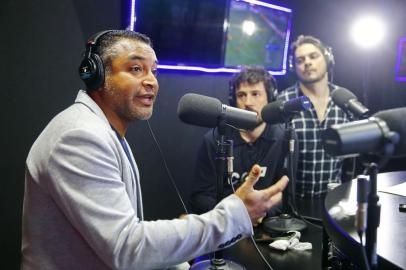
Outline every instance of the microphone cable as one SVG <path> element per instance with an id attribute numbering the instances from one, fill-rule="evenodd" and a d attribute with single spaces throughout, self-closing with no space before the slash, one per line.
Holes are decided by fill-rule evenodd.
<path id="1" fill-rule="evenodd" d="M 157 148 L 159 153 L 160 153 L 161 160 L 163 163 L 165 170 L 172 185 L 179 199 L 186 214 L 190 214 L 189 213 L 180 193 L 178 188 L 170 171 L 166 161 L 165 157 L 156 137 L 151 126 L 149 122 L 149 120 L 146 120 L 149 131 L 155 143 L 156 148 Z"/>
<path id="2" fill-rule="evenodd" d="M 258 254 L 262 260 L 267 266 L 270 270 L 273 270 L 272 266 L 270 265 L 263 254 L 260 250 L 252 235 L 250 237 L 251 242 L 254 246 Z M 232 173 L 228 172 L 227 175 L 227 180 L 231 187 L 234 194 L 236 191 L 234 185 L 234 184 L 232 181 Z M 233 147 L 233 144 L 227 143 L 223 144 L 227 147 Z M 231 153 L 233 152 L 232 149 L 228 151 L 225 152 Z"/>
<path id="3" fill-rule="evenodd" d="M 256 250 L 259 255 L 264 263 L 265 263 L 270 270 L 274 270 L 273 268 L 268 262 L 263 254 L 260 250 L 256 242 L 255 241 L 254 237 L 251 234 L 250 239 Z M 231 187 L 234 193 L 235 193 L 235 188 L 233 183 L 232 182 L 231 175 L 228 175 L 228 182 L 231 183 Z"/>
<path id="4" fill-rule="evenodd" d="M 369 264 L 366 252 L 366 248 L 364 244 L 363 243 L 363 231 L 358 231 L 358 235 L 360 240 L 360 245 L 362 257 L 362 263 L 363 263 L 366 270 L 371 270 L 371 268 Z"/>

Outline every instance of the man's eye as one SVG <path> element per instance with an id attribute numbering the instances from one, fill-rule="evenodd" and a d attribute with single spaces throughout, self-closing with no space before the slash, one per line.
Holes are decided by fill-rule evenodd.
<path id="1" fill-rule="evenodd" d="M 315 59 L 319 57 L 320 55 L 318 53 L 314 53 L 313 55 L 312 53 L 310 57 L 313 59 Z"/>
<path id="2" fill-rule="evenodd" d="M 303 61 L 303 59 L 302 58 L 298 58 L 298 60 L 297 58 L 295 62 L 298 64 L 302 63 Z"/>
<path id="3" fill-rule="evenodd" d="M 142 69 L 140 66 L 134 66 L 130 69 L 135 72 L 139 72 L 143 70 Z"/>

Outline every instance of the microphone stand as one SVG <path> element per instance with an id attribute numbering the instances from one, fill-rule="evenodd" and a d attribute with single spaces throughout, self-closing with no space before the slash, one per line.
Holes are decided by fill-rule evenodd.
<path id="1" fill-rule="evenodd" d="M 378 265 L 378 260 L 376 251 L 377 247 L 377 230 L 379 226 L 380 222 L 380 214 L 381 206 L 379 202 L 379 198 L 377 190 L 377 176 L 380 168 L 382 168 L 388 161 L 390 157 L 394 152 L 395 144 L 399 141 L 399 136 L 397 133 L 388 131 L 385 135 L 385 144 L 383 150 L 383 156 L 379 160 L 379 164 L 373 161 L 369 162 L 363 173 L 369 175 L 370 181 L 370 187 L 368 195 L 367 217 L 366 234 L 365 232 L 366 243 L 365 243 L 367 258 L 372 270 L 373 269 L 376 269 Z M 368 158 L 377 159 L 372 156 Z"/>
<path id="2" fill-rule="evenodd" d="M 217 126 L 219 135 L 219 141 L 217 145 L 215 164 L 216 166 L 216 195 L 217 203 L 221 201 L 223 197 L 224 181 L 226 174 L 226 163 L 228 160 L 229 165 L 228 171 L 232 170 L 232 149 L 233 145 L 232 140 L 225 140 L 226 128 L 226 123 L 224 113 L 219 118 Z M 218 250 L 214 252 L 214 256 L 209 260 L 204 260 L 192 265 L 190 270 L 201 270 L 205 269 L 212 270 L 246 270 L 246 268 L 230 260 L 223 259 L 223 250 Z M 230 172 L 227 173 L 231 176 Z M 230 183 L 231 185 L 231 178 Z"/>
<path id="3" fill-rule="evenodd" d="M 377 230 L 379 226 L 380 222 L 380 212 L 381 206 L 379 202 L 379 197 L 377 191 L 377 185 L 378 165 L 373 162 L 368 165 L 367 171 L 370 178 L 370 188 L 368 196 L 367 219 L 367 225 L 365 237 L 366 239 L 366 250 L 367 256 L 371 269 L 376 269 L 377 265 L 377 256 L 376 252 L 377 242 Z"/>
<path id="4" fill-rule="evenodd" d="M 276 217 L 271 217 L 264 220 L 263 224 L 263 228 L 266 230 L 281 232 L 286 232 L 292 230 L 300 231 L 305 229 L 307 226 L 305 222 L 292 216 L 292 210 L 289 206 L 289 190 L 293 199 L 295 195 L 295 172 L 294 168 L 295 146 L 295 131 L 289 124 L 290 121 L 286 120 L 285 123 L 285 141 L 287 142 L 289 151 L 288 158 L 288 176 L 290 180 L 287 187 L 285 189 L 282 194 L 282 214 Z"/>

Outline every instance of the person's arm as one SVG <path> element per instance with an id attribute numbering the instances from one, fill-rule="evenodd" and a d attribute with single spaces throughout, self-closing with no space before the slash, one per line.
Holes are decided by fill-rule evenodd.
<path id="1" fill-rule="evenodd" d="M 122 180 L 121 162 L 117 147 L 113 139 L 84 130 L 73 130 L 63 135 L 53 150 L 48 164 L 49 178 L 48 186 L 50 195 L 57 204 L 59 209 L 81 237 L 105 264 L 114 269 L 159 269 L 180 263 L 201 255 L 233 244 L 240 239 L 252 234 L 251 216 L 258 215 L 250 208 L 248 212 L 244 204 L 251 206 L 260 198 L 253 198 L 252 202 L 245 202 L 235 195 L 231 195 L 218 204 L 214 210 L 202 215 L 189 215 L 183 219 L 148 221 L 142 221 L 138 218 L 132 202 L 126 191 L 126 187 Z"/>

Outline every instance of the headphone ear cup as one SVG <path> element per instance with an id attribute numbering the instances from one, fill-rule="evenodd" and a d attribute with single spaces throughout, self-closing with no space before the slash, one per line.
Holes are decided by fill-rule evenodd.
<path id="1" fill-rule="evenodd" d="M 288 58 L 288 65 L 289 71 L 294 72 L 294 66 L 293 57 L 291 54 Z"/>
<path id="2" fill-rule="evenodd" d="M 329 68 L 332 69 L 334 67 L 335 63 L 335 59 L 333 54 L 332 49 L 331 47 L 328 47 L 327 52 L 328 52 Z"/>
<path id="3" fill-rule="evenodd" d="M 105 71 L 102 60 L 98 54 L 91 54 L 91 56 L 90 57 L 95 64 L 95 76 L 91 90 L 92 89 L 97 89 L 103 85 L 105 80 Z"/>
<path id="4" fill-rule="evenodd" d="M 268 103 L 271 102 L 275 101 L 278 94 L 278 89 L 277 91 L 278 87 L 277 82 L 275 78 L 271 76 L 271 88 L 268 94 Z"/>
<path id="5" fill-rule="evenodd" d="M 104 83 L 105 75 L 103 64 L 101 58 L 96 54 L 92 54 L 88 57 L 85 57 L 82 61 L 79 68 L 79 73 L 80 77 L 85 83 L 88 89 L 91 90 L 98 89 Z"/>
<path id="6" fill-rule="evenodd" d="M 272 94 L 272 96 L 268 103 L 276 101 L 278 93 L 278 92 L 277 88 L 274 88 L 271 94 Z"/>
<path id="7" fill-rule="evenodd" d="M 231 84 L 231 82 L 229 86 L 229 90 L 228 101 L 230 106 L 235 107 L 236 105 L 236 101 L 234 89 Z"/>

